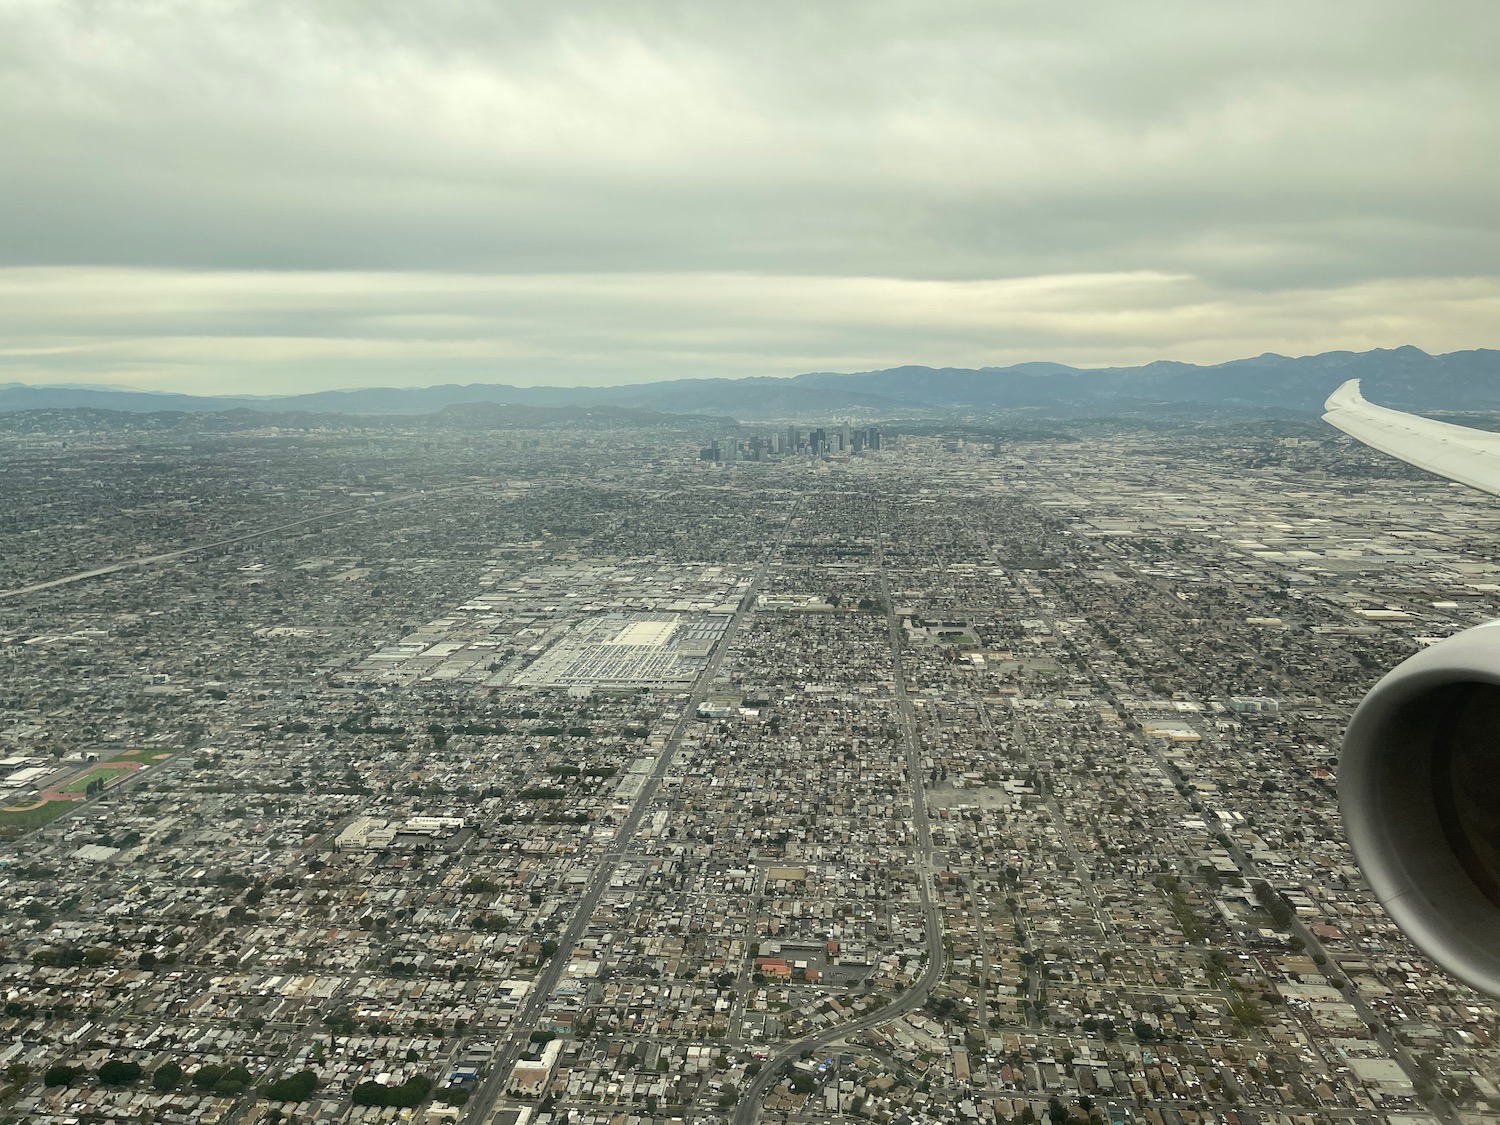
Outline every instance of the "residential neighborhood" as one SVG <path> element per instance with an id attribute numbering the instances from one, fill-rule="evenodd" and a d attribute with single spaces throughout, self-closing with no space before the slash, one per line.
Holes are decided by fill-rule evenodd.
<path id="1" fill-rule="evenodd" d="M 1406 942 L 1366 887 L 1339 829 L 1339 743 L 1351 710 L 1380 674 L 1424 645 L 1500 613 L 1494 505 L 1302 422 L 1057 422 L 1046 432 L 811 421 L 731 434 L 695 430 L 416 431 L 286 423 L 220 433 L 4 430 L 0 546 L 0 1122 L 466 1122 L 507 1125 L 1138 1122 L 1160 1125 L 1500 1122 L 1500 1025 L 1495 1004 L 1444 974 Z"/>

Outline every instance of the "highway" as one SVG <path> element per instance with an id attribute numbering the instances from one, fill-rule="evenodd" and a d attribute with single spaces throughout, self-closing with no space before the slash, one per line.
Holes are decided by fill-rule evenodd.
<path id="1" fill-rule="evenodd" d="M 791 508 L 775 543 L 767 552 L 711 658 L 699 674 L 648 779 L 611 844 L 603 854 L 564 934 L 559 938 L 557 951 L 538 977 L 512 1026 L 512 1034 L 491 1061 L 489 1074 L 469 1103 L 464 1121 L 476 1123 L 484 1122 L 498 1101 L 513 1066 L 525 1048 L 536 1021 L 570 960 L 572 950 L 585 934 L 601 896 L 634 839 L 640 825 L 672 763 L 682 739 L 714 681 L 723 658 L 731 648 L 743 621 L 754 607 L 758 589 L 786 539 L 800 505 L 800 499 Z"/>
<path id="2" fill-rule="evenodd" d="M 786 1045 L 771 1058 L 742 1093 L 733 1117 L 733 1125 L 753 1125 L 758 1115 L 761 1100 L 767 1089 L 781 1078 L 782 1069 L 811 1049 L 815 1054 L 824 1046 L 890 1020 L 923 1004 L 944 975 L 946 964 L 939 906 L 933 888 L 934 860 L 921 771 L 921 751 L 913 708 L 907 695 L 902 660 L 902 634 L 891 596 L 884 554 L 884 534 L 877 519 L 876 561 L 880 591 L 885 606 L 893 664 L 892 673 L 898 713 L 897 718 L 911 792 L 912 821 L 917 837 L 916 865 L 927 952 L 927 966 L 922 976 L 883 1008 L 850 1021 L 829 1027 Z"/>
<path id="3" fill-rule="evenodd" d="M 380 500 L 338 509 L 226 538 L 153 555 L 120 560 L 90 569 L 27 585 L 0 591 L 0 599 L 12 598 L 115 573 L 129 569 L 145 568 L 201 553 L 232 546 L 343 516 L 350 516 L 390 505 L 403 504 L 424 498 L 475 487 L 472 482 L 438 489 L 414 490 Z"/>

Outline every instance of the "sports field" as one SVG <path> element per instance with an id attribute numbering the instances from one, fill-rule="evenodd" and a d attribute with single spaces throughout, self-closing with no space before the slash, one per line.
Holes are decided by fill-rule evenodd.
<path id="1" fill-rule="evenodd" d="M 0 809 L 0 827 L 12 826 L 22 828 L 31 828 L 45 824 L 76 806 L 76 800 L 39 800 L 26 805 L 13 805 Z"/>
<path id="2" fill-rule="evenodd" d="M 84 773 L 72 777 L 55 791 L 62 794 L 72 794 L 83 793 L 91 782 L 103 779 L 106 787 L 125 774 L 141 768 L 138 763 L 122 762 L 117 759 L 108 763 L 96 765 Z"/>
<path id="3" fill-rule="evenodd" d="M 37 798 L 27 802 L 16 803 L 0 808 L 0 828 L 8 827 L 26 829 L 40 826 L 77 807 L 85 798 L 85 791 L 91 782 L 102 781 L 107 789 L 129 774 L 171 757 L 173 751 L 154 748 L 128 750 L 103 763 L 96 763 L 41 792 Z"/>

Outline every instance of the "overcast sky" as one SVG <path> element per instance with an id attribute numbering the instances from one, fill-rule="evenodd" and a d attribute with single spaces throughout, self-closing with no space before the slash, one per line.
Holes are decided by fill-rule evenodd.
<path id="1" fill-rule="evenodd" d="M 0 381 L 110 383 L 207 393 L 481 381 L 572 384 L 1045 360 L 1095 365 L 1413 344 L 1434 352 L 1500 344 L 1500 5 L 1491 0 L 1023 3 L 849 2 L 378 3 L 0 0 Z"/>

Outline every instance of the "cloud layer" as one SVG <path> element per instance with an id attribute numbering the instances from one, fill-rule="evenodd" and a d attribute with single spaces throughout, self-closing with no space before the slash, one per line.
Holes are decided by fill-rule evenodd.
<path id="1" fill-rule="evenodd" d="M 1489 53 L 1500 38 L 1500 10 L 1488 2 L 1213 5 L 956 3 L 677 4 L 80 3 L 0 0 L 0 129 L 9 170 L 0 230 L 0 378 L 122 382 L 202 391 L 462 380 L 605 382 L 690 375 L 768 374 L 917 362 L 970 364 L 1040 358 L 1102 363 L 1413 343 L 1436 350 L 1496 344 L 1500 82 Z"/>

